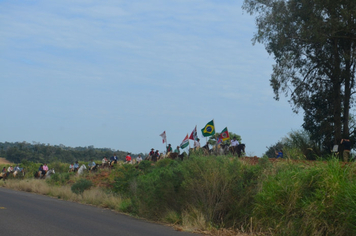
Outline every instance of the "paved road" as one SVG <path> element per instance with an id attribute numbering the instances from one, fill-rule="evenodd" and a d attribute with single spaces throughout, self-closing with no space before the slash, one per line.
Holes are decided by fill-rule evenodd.
<path id="1" fill-rule="evenodd" d="M 140 220 L 108 210 L 86 205 L 70 202 L 35 194 L 0 188 L 0 235 L 13 236 L 11 235 L 30 236 L 37 236 L 41 235 L 56 236 L 63 236 L 82 235 L 89 236 L 91 235 L 100 236 L 114 235 L 125 236 L 198 236 L 195 234 L 175 231 L 174 229 L 159 224 L 155 224 Z"/>

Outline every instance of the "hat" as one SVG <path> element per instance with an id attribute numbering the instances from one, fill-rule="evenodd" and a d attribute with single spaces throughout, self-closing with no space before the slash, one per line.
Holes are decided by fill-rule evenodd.
<path id="1" fill-rule="evenodd" d="M 151 148 L 151 150 L 154 150 L 154 148 Z"/>

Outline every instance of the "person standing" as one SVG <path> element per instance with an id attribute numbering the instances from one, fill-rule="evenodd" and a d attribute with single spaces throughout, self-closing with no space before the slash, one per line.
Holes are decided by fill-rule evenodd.
<path id="1" fill-rule="evenodd" d="M 199 143 L 200 139 L 198 137 L 194 142 L 194 149 L 197 150 L 200 148 L 200 141 Z"/>
<path id="2" fill-rule="evenodd" d="M 350 155 L 351 147 L 351 143 L 349 139 L 342 139 L 341 142 L 342 146 L 343 144 L 344 149 L 343 154 L 343 158 L 344 162 L 348 162 Z"/>

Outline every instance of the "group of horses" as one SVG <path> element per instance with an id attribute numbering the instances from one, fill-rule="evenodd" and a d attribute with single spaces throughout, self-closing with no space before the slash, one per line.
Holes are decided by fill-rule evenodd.
<path id="1" fill-rule="evenodd" d="M 0 181 L 1 179 L 5 181 L 11 174 L 14 178 L 20 177 L 22 178 L 24 177 L 26 173 L 23 167 L 20 171 L 18 170 L 2 173 L 0 173 Z"/>
<path id="2" fill-rule="evenodd" d="M 108 169 L 113 167 L 116 162 L 114 161 L 109 161 L 104 163 L 103 163 L 100 165 L 95 163 L 95 165 L 91 167 L 87 167 L 85 164 L 82 164 L 79 168 L 75 169 L 75 168 L 69 170 L 69 172 L 75 172 L 79 175 L 81 175 L 87 170 L 91 172 L 97 171 L 99 169 Z"/>
<path id="3" fill-rule="evenodd" d="M 206 144 L 206 145 L 200 148 L 190 148 L 189 150 L 189 154 L 185 154 L 185 152 L 181 154 L 176 153 L 172 152 L 168 152 L 167 154 L 160 153 L 162 154 L 154 156 L 156 154 L 150 155 L 149 155 L 144 159 L 146 160 L 155 161 L 167 158 L 171 159 L 175 159 L 179 158 L 179 159 L 183 160 L 185 156 L 189 156 L 191 153 L 196 152 L 201 152 L 205 155 L 210 155 L 214 154 L 219 155 L 226 155 L 230 153 L 233 155 L 238 155 L 236 156 L 241 157 L 243 152 L 244 154 L 245 152 L 245 144 L 241 144 L 234 146 L 229 146 L 229 144 L 219 144 L 210 149 L 208 144 Z"/>
<path id="4" fill-rule="evenodd" d="M 201 150 L 206 155 L 216 154 L 217 155 L 226 155 L 230 153 L 233 155 L 237 154 L 238 157 L 241 157 L 242 153 L 245 153 L 245 144 L 240 144 L 236 146 L 230 146 L 227 144 L 221 144 L 217 145 L 210 149 L 208 144 L 200 148 L 189 148 L 189 155 L 185 154 L 185 152 L 181 154 L 170 152 L 166 154 L 162 154 L 154 156 L 148 155 L 144 160 L 156 161 L 161 160 L 167 158 L 171 159 L 175 159 L 179 158 L 179 159 L 183 160 L 185 156 L 189 156 L 191 153 L 196 152 Z M 21 171 L 15 171 L 3 173 L 0 173 L 0 179 L 3 179 L 4 181 L 12 174 L 14 178 L 19 177 L 17 176 L 24 177 L 25 173 L 24 167 Z M 102 164 L 96 164 L 88 170 L 90 171 L 95 171 L 99 169 L 112 168 L 117 162 L 113 161 L 109 161 Z M 40 179 L 50 178 L 51 174 L 55 174 L 55 170 L 52 168 L 43 175 L 42 171 L 37 171 L 34 175 L 35 178 Z M 69 172 L 77 172 L 79 176 L 84 173 L 87 169 L 86 165 L 82 164 L 78 169 L 70 169 Z M 136 161 L 134 159 L 133 162 L 130 162 L 131 164 Z"/>

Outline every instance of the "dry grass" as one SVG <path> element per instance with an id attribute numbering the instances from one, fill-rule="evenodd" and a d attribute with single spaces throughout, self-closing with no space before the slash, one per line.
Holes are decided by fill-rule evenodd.
<path id="1" fill-rule="evenodd" d="M 98 206 L 115 210 L 119 210 L 122 201 L 121 197 L 106 193 L 99 188 L 94 188 L 85 191 L 82 195 L 78 195 L 72 192 L 70 186 L 49 186 L 45 181 L 36 179 L 31 179 L 27 180 L 8 180 L 4 182 L 0 182 L 0 186 L 20 191 L 32 192 L 35 193 L 59 198 L 65 200 Z"/>
<path id="2" fill-rule="evenodd" d="M 0 165 L 3 164 L 14 164 L 4 158 L 1 158 L 0 156 Z"/>

